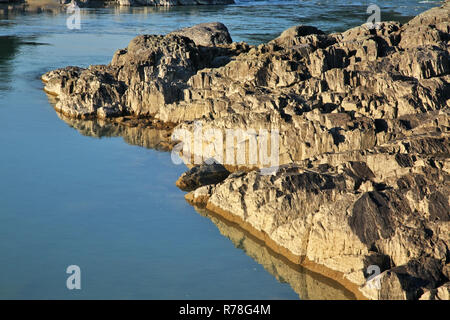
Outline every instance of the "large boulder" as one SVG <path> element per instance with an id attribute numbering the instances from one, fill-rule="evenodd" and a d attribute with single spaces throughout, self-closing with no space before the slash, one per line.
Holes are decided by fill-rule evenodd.
<path id="1" fill-rule="evenodd" d="M 195 166 L 186 172 L 177 180 L 176 184 L 180 189 L 188 191 L 194 190 L 202 186 L 220 183 L 228 177 L 230 173 L 223 165 L 215 163 L 209 164 L 204 164 Z"/>
<path id="2" fill-rule="evenodd" d="M 196 25 L 192 27 L 184 28 L 170 33 L 173 34 L 187 37 L 194 41 L 197 45 L 206 46 L 214 46 L 222 44 L 231 44 L 232 40 L 228 30 L 226 26 L 219 22 L 214 22 L 210 23 L 204 23 Z"/>

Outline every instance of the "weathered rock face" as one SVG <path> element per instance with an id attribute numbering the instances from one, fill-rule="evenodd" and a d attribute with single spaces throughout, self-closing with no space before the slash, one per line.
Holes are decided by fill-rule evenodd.
<path id="1" fill-rule="evenodd" d="M 448 248 L 450 232 L 450 208 L 448 199 L 450 192 L 448 159 L 441 159 L 440 154 L 415 155 L 374 153 L 359 157 L 366 161 L 338 161 L 339 165 L 333 166 L 320 160 L 308 160 L 301 164 L 282 166 L 274 176 L 261 175 L 256 171 L 232 174 L 225 181 L 214 186 L 204 186 L 188 194 L 186 198 L 192 202 L 205 205 L 212 211 L 237 217 L 244 223 L 261 232 L 283 249 L 289 250 L 287 256 L 296 263 L 301 263 L 303 257 L 342 273 L 344 277 L 361 286 L 365 286 L 369 265 L 377 265 L 382 273 L 380 277 L 381 290 L 373 290 L 366 286 L 362 290 L 369 297 L 376 299 L 418 299 L 424 291 L 439 287 L 449 279 L 444 270 L 449 254 Z M 450 139 L 437 143 L 450 152 Z M 359 159 L 356 155 L 347 154 L 348 159 Z M 446 167 L 447 172 L 438 168 Z M 384 166 L 385 170 L 378 168 Z"/>
<path id="2" fill-rule="evenodd" d="M 240 52 L 242 46 L 234 45 L 226 48 L 218 47 L 199 47 L 189 38 L 175 34 L 170 34 L 166 36 L 156 35 L 144 35 L 134 38 L 130 43 L 127 48 L 116 51 L 110 65 L 97 65 L 84 69 L 76 67 L 69 67 L 48 72 L 41 77 L 45 83 L 45 91 L 58 97 L 56 110 L 72 118 L 113 118 L 131 114 L 135 116 L 147 116 L 156 114 L 162 106 L 176 102 L 184 99 L 184 91 L 187 87 L 187 82 L 198 70 L 208 66 L 224 63 L 232 56 Z M 220 40 L 229 37 L 228 30 L 210 29 L 210 39 Z"/>
<path id="3" fill-rule="evenodd" d="M 201 46 L 214 46 L 224 44 L 231 44 L 232 40 L 227 28 L 224 24 L 217 22 L 212 23 L 205 23 L 199 24 L 195 26 L 181 29 L 170 33 L 181 36 L 189 38 L 194 41 L 195 44 Z"/>
<path id="4" fill-rule="evenodd" d="M 256 162 L 249 163 L 257 153 L 250 147 L 257 145 L 263 130 L 276 132 L 277 142 L 270 142 L 270 150 L 276 150 L 278 169 L 274 175 L 263 175 L 258 170 L 234 172 L 223 181 L 200 182 L 203 171 L 196 169 L 183 176 L 180 181 L 195 177 L 189 188 L 198 188 L 185 196 L 191 201 L 203 204 L 215 212 L 234 217 L 258 232 L 284 255 L 298 263 L 307 259 L 342 273 L 346 279 L 360 286 L 366 296 L 375 299 L 409 299 L 446 297 L 449 279 L 448 266 L 450 259 L 450 132 L 450 23 L 448 17 L 450 2 L 446 1 L 442 7 L 425 12 L 404 25 L 394 22 L 382 22 L 376 30 L 362 26 L 337 34 L 326 35 L 315 27 L 299 26 L 287 30 L 271 42 L 257 46 L 229 42 L 226 29 L 208 27 L 210 34 L 199 37 L 198 30 L 207 30 L 201 26 L 164 36 L 146 35 L 134 38 L 127 48 L 117 51 L 109 65 L 84 68 L 70 67 L 49 72 L 43 76 L 46 91 L 58 96 L 57 110 L 70 117 L 83 118 L 152 117 L 162 122 L 178 124 L 175 129 L 193 133 L 200 126 L 204 132 L 219 132 L 220 141 L 230 129 L 246 131 L 237 140 L 247 151 L 242 167 L 266 167 L 259 152 Z M 212 142 L 205 138 L 194 155 L 202 157 L 207 149 L 215 151 L 206 155 L 220 160 L 226 143 Z M 368 282 L 370 266 L 377 266 L 381 274 Z M 373 280 L 381 285 L 374 289 Z M 192 136 L 181 142 L 188 143 Z"/>

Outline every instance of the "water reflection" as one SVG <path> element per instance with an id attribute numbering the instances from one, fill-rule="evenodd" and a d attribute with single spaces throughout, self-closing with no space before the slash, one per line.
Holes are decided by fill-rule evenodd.
<path id="1" fill-rule="evenodd" d="M 0 79 L 1 77 L 0 86 L 0 97 L 2 92 L 10 89 L 10 85 L 13 71 L 12 61 L 17 54 L 19 50 L 20 43 L 20 39 L 16 37 L 12 36 L 0 36 Z"/>
<path id="2" fill-rule="evenodd" d="M 84 136 L 97 138 L 110 137 L 122 137 L 126 143 L 150 149 L 162 151 L 170 151 L 174 144 L 171 140 L 171 136 L 173 129 L 173 125 L 169 124 L 161 123 L 155 120 L 149 119 L 143 119 L 137 120 L 131 117 L 124 117 L 111 120 L 105 120 L 97 119 L 87 120 L 75 119 L 68 117 L 63 114 L 56 112 L 57 116 L 72 128 L 76 130 Z M 47 97 L 51 105 L 55 105 L 58 99 L 47 93 Z"/>
<path id="3" fill-rule="evenodd" d="M 172 128 L 170 125 L 164 126 L 155 128 L 155 124 L 150 120 L 146 122 L 141 121 L 137 122 L 132 119 L 122 118 L 118 121 L 100 120 L 82 120 L 69 118 L 57 112 L 58 117 L 65 122 L 71 127 L 76 130 L 82 135 L 96 138 L 111 137 L 122 137 L 127 144 L 138 146 L 161 151 L 168 151 L 172 149 L 173 144 L 170 139 Z"/>
<path id="4" fill-rule="evenodd" d="M 11 84 L 13 79 L 14 73 L 14 61 L 16 57 L 20 52 L 21 46 L 29 46 L 46 45 L 43 43 L 36 42 L 36 37 L 34 36 L 20 37 L 12 35 L 5 35 L 0 37 L 0 97 L 4 95 L 8 91 L 12 90 Z"/>
<path id="5" fill-rule="evenodd" d="M 299 296 L 303 300 L 355 300 L 354 294 L 337 282 L 300 266 L 293 264 L 274 252 L 257 239 L 242 229 L 237 224 L 227 221 L 205 209 L 195 206 L 195 210 L 201 215 L 211 220 L 217 227 L 222 235 L 232 241 L 235 247 L 244 251 L 250 257 L 263 266 L 265 270 L 275 277 L 280 283 L 288 283 L 291 287 Z"/>

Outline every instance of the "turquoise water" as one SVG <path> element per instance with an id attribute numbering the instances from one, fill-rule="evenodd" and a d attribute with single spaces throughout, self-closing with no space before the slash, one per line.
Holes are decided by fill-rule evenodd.
<path id="1" fill-rule="evenodd" d="M 82 30 L 68 30 L 65 26 L 66 14 L 0 14 L 0 299 L 50 299 L 54 298 L 121 299 L 298 299 L 299 295 L 289 282 L 273 276 L 263 264 L 224 236 L 210 219 L 197 213 L 184 199 L 184 194 L 173 184 L 186 167 L 172 165 L 170 154 L 125 143 L 123 139 L 111 137 L 96 138 L 83 135 L 58 118 L 42 89 L 40 75 L 48 70 L 69 65 L 85 66 L 109 62 L 114 51 L 125 46 L 138 33 L 164 33 L 182 27 L 206 21 L 221 21 L 228 26 L 234 40 L 259 43 L 275 37 L 283 30 L 298 23 L 314 25 L 328 32 L 339 31 L 364 23 L 367 18 L 365 11 L 369 1 L 242 1 L 233 6 L 190 7 L 169 9 L 147 8 L 82 9 Z M 403 1 L 379 1 L 383 20 L 405 20 L 437 4 L 433 2 Z M 73 264 L 80 266 L 82 274 L 82 289 L 69 291 L 66 287 L 66 267 Z"/>

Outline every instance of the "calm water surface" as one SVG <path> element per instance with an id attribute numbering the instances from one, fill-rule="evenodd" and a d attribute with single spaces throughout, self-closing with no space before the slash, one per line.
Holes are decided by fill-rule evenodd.
<path id="1" fill-rule="evenodd" d="M 110 137 L 96 138 L 83 135 L 58 118 L 42 89 L 40 75 L 48 70 L 69 65 L 107 64 L 115 50 L 125 46 L 135 35 L 145 33 L 165 33 L 181 27 L 209 21 L 221 21 L 228 26 L 234 40 L 255 44 L 272 39 L 288 27 L 299 24 L 314 25 L 328 32 L 339 31 L 364 23 L 367 18 L 366 9 L 370 1 L 242 1 L 233 6 L 186 7 L 169 9 L 147 8 L 82 9 L 82 30 L 68 30 L 65 26 L 66 14 L 0 14 L 0 299 L 92 298 L 177 299 L 207 298 L 212 299 L 294 299 L 352 297 L 335 283 L 288 265 L 270 255 L 264 247 L 251 241 L 242 233 L 203 213 L 196 212 L 183 198 L 184 194 L 173 184 L 186 167 L 172 165 L 170 154 L 132 145 L 119 138 Z M 418 13 L 436 5 L 436 1 L 379 1 L 383 20 L 407 20 Z M 73 263 L 82 269 L 82 290 L 67 291 L 65 268 Z"/>

